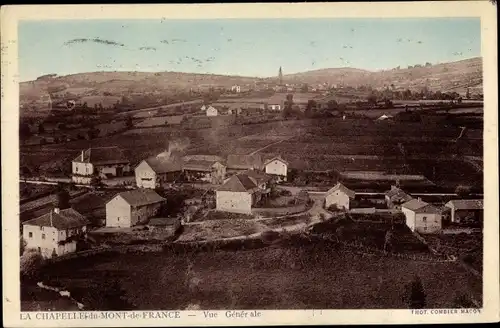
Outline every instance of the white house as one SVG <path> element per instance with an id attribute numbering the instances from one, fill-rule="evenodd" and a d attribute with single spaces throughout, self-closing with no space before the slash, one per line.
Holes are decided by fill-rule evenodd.
<path id="1" fill-rule="evenodd" d="M 97 148 L 90 148 L 82 151 L 72 162 L 72 181 L 79 184 L 90 184 L 95 177 L 106 178 L 123 176 L 126 173 L 131 171 L 129 160 L 125 158 L 123 151 L 117 147 L 101 147 Z"/>
<path id="2" fill-rule="evenodd" d="M 288 165 L 289 165 L 287 161 L 286 161 L 280 157 L 275 157 L 268 160 L 264 163 L 265 171 L 266 173 L 277 177 L 278 181 L 287 181 Z"/>
<path id="3" fill-rule="evenodd" d="M 146 189 L 137 189 L 118 194 L 106 204 L 106 227 L 131 227 L 147 221 L 151 217 L 157 214 L 161 206 L 166 200 L 155 192 L 154 190 Z"/>
<path id="4" fill-rule="evenodd" d="M 163 185 L 164 183 L 173 182 L 179 179 L 182 173 L 182 164 L 180 160 L 175 157 L 163 157 L 153 157 L 143 160 L 135 169 L 135 173 L 136 185 L 140 188 L 145 188 L 154 189 Z"/>
<path id="5" fill-rule="evenodd" d="M 266 197 L 270 192 L 269 184 L 271 180 L 271 177 L 263 173 L 255 171 L 248 171 L 248 172 L 235 175 L 231 177 L 221 186 L 216 191 L 216 209 L 219 211 L 238 213 L 251 214 L 252 207 L 264 197 Z"/>
<path id="6" fill-rule="evenodd" d="M 441 210 L 432 205 L 422 201 L 421 199 L 413 199 L 401 205 L 401 209 L 406 218 L 406 225 L 413 231 L 424 234 L 440 233 L 442 226 L 442 219 Z"/>
<path id="7" fill-rule="evenodd" d="M 231 92 L 240 93 L 241 91 L 241 86 L 237 85 L 233 85 L 231 88 Z"/>
<path id="8" fill-rule="evenodd" d="M 218 116 L 219 114 L 219 113 L 218 109 L 212 106 L 208 106 L 206 109 L 206 115 L 210 117 L 214 116 Z"/>
<path id="9" fill-rule="evenodd" d="M 355 195 L 355 192 L 349 189 L 340 183 L 339 183 L 333 187 L 326 192 L 325 197 L 325 207 L 327 209 L 333 205 L 335 205 L 338 209 L 342 209 L 349 210 L 350 202 L 351 199 L 354 199 Z"/>
<path id="10" fill-rule="evenodd" d="M 55 208 L 54 210 L 37 218 L 29 220 L 23 223 L 23 238 L 26 243 L 26 249 L 34 249 L 41 253 L 43 257 L 48 258 L 59 256 L 76 251 L 77 239 L 86 235 L 87 227 L 90 223 L 85 217 L 72 208 L 62 209 Z"/>
<path id="11" fill-rule="evenodd" d="M 268 110 L 273 111 L 281 111 L 282 108 L 280 104 L 269 104 L 268 106 Z"/>

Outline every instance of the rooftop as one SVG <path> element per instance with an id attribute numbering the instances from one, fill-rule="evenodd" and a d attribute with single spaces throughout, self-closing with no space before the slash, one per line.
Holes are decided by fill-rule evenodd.
<path id="1" fill-rule="evenodd" d="M 149 157 L 145 161 L 151 168 L 155 173 L 164 173 L 180 171 L 182 170 L 182 161 L 175 157 Z"/>
<path id="2" fill-rule="evenodd" d="M 257 185 L 248 175 L 244 174 L 239 174 L 231 177 L 221 186 L 216 191 L 222 191 L 243 192 L 252 192 L 257 189 Z"/>
<path id="3" fill-rule="evenodd" d="M 153 190 L 149 189 L 136 189 L 130 191 L 122 192 L 116 195 L 123 198 L 129 205 L 134 206 L 140 206 L 152 204 L 162 202 L 166 200 L 159 195 Z"/>
<path id="4" fill-rule="evenodd" d="M 125 156 L 123 150 L 118 147 L 112 146 L 114 147 L 107 147 L 89 148 L 81 152 L 73 161 L 77 162 L 86 163 L 90 163 L 95 165 L 118 164 L 122 164 L 129 163 L 129 160 Z"/>
<path id="5" fill-rule="evenodd" d="M 484 206 L 483 201 L 484 200 L 476 199 L 462 199 L 458 200 L 452 200 L 447 203 L 446 206 L 451 208 L 452 207 L 456 210 L 482 210 Z"/>
<path id="6" fill-rule="evenodd" d="M 45 227 L 53 227 L 59 230 L 63 230 L 85 226 L 91 223 L 87 219 L 75 210 L 70 208 L 59 210 L 59 213 L 57 213 L 53 210 L 48 213 L 34 219 L 29 220 L 23 223 L 23 225 L 31 225 Z"/>
<path id="7" fill-rule="evenodd" d="M 355 192 L 349 189 L 342 184 L 341 183 L 337 183 L 337 184 L 326 192 L 326 195 L 329 195 L 334 192 L 338 190 L 344 193 L 350 197 L 348 198 L 354 198 L 355 196 Z"/>
<path id="8" fill-rule="evenodd" d="M 440 209 L 419 199 L 413 199 L 405 203 L 401 206 L 412 211 L 416 213 L 430 213 L 441 214 L 442 212 Z"/>
<path id="9" fill-rule="evenodd" d="M 227 167 L 231 169 L 242 169 L 246 170 L 253 169 L 261 169 L 263 163 L 262 158 L 258 153 L 253 155 L 228 155 L 227 162 Z"/>

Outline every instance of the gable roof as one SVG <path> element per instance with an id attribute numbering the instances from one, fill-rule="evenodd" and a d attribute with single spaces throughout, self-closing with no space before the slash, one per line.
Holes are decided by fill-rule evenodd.
<path id="1" fill-rule="evenodd" d="M 27 221 L 22 224 L 25 225 L 30 225 L 46 227 L 53 227 L 59 230 L 63 230 L 68 229 L 86 226 L 90 223 L 86 218 L 75 210 L 70 208 L 60 210 L 58 214 L 53 210 L 48 213 L 36 218 Z"/>
<path id="2" fill-rule="evenodd" d="M 216 191 L 222 191 L 243 192 L 252 192 L 256 190 L 257 186 L 255 182 L 248 176 L 244 174 L 239 174 L 231 177 L 221 186 Z"/>
<path id="3" fill-rule="evenodd" d="M 442 212 L 441 210 L 436 207 L 421 200 L 417 199 L 413 199 L 405 203 L 401 206 L 412 211 L 416 213 L 430 213 L 441 214 Z"/>
<path id="4" fill-rule="evenodd" d="M 451 200 L 444 206 L 448 207 L 453 208 L 456 210 L 482 210 L 484 207 L 483 200 L 477 199 L 462 199 L 458 200 Z"/>
<path id="5" fill-rule="evenodd" d="M 278 156 L 271 158 L 267 160 L 264 162 L 264 166 L 268 166 L 267 165 L 275 160 L 281 161 L 282 162 L 288 166 L 289 164 L 288 162 L 279 156 Z"/>
<path id="6" fill-rule="evenodd" d="M 103 147 L 89 148 L 85 150 L 76 157 L 74 158 L 73 162 L 91 163 L 95 165 L 118 164 L 122 164 L 129 163 L 129 161 L 125 156 L 123 150 L 115 146 L 110 147 Z"/>
<path id="7" fill-rule="evenodd" d="M 218 162 L 207 161 L 203 161 L 197 160 L 199 161 L 193 160 L 191 160 L 183 163 L 183 170 L 200 171 L 207 172 L 211 172 L 212 170 L 213 165 Z"/>
<path id="8" fill-rule="evenodd" d="M 347 195 L 348 195 L 349 198 L 354 198 L 355 196 L 355 192 L 349 189 L 342 184 L 341 183 L 337 183 L 336 185 L 327 191 L 325 196 L 327 196 L 338 190 L 342 192 Z"/>
<path id="9" fill-rule="evenodd" d="M 181 161 L 174 157 L 175 158 L 169 157 L 171 158 L 161 157 L 151 157 L 144 160 L 151 168 L 154 172 L 159 174 L 163 173 L 181 171 L 182 169 L 182 165 Z"/>
<path id="10" fill-rule="evenodd" d="M 230 169 L 242 169 L 246 170 L 253 169 L 262 169 L 262 158 L 260 154 L 255 154 L 253 155 L 228 155 L 227 162 L 227 167 Z"/>
<path id="11" fill-rule="evenodd" d="M 129 205 L 134 206 L 142 206 L 146 205 L 153 204 L 165 201 L 165 199 L 159 195 L 153 190 L 149 189 L 137 189 L 129 191 L 123 192 L 116 195 L 115 198 L 118 196 L 122 197 Z"/>
<path id="12" fill-rule="evenodd" d="M 402 189 L 395 187 L 385 193 L 385 195 L 389 197 L 391 201 L 401 201 L 406 202 L 412 199 L 413 198 L 402 190 Z"/>

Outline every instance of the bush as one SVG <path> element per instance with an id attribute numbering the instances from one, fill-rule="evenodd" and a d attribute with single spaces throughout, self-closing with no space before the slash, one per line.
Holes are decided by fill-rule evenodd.
<path id="1" fill-rule="evenodd" d="M 44 263 L 44 259 L 39 252 L 32 250 L 26 250 L 21 257 L 20 262 L 20 270 L 21 278 L 31 281 L 34 281 L 40 277 L 40 270 Z"/>

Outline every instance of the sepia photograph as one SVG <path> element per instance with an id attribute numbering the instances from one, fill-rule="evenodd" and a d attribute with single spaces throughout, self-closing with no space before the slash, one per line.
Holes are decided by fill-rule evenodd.
<path id="1" fill-rule="evenodd" d="M 484 233 L 493 217 L 485 216 L 485 89 L 481 17 L 357 17 L 147 18 L 20 19 L 17 23 L 17 124 L 17 128 L 18 148 L 9 153 L 19 158 L 15 176 L 19 224 L 12 225 L 11 236 L 18 234 L 17 244 L 10 248 L 19 260 L 18 304 L 22 318 L 63 319 L 36 314 L 108 311 L 106 319 L 122 319 L 122 311 L 139 311 L 142 319 L 170 319 L 187 310 L 201 318 L 253 318 L 268 310 L 399 310 L 435 315 L 450 313 L 480 314 L 485 306 L 484 257 Z"/>

